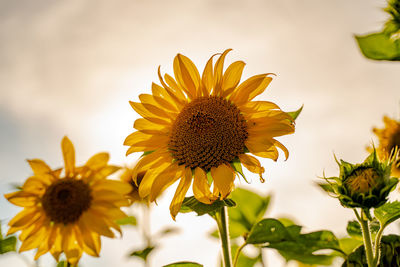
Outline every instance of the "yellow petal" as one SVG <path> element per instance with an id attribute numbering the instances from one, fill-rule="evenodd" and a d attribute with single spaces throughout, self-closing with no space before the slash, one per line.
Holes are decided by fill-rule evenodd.
<path id="1" fill-rule="evenodd" d="M 51 168 L 43 161 L 39 159 L 34 159 L 30 160 L 27 160 L 35 175 L 47 174 L 51 172 Z"/>
<path id="2" fill-rule="evenodd" d="M 272 102 L 264 101 L 251 101 L 241 105 L 240 110 L 244 113 L 248 114 L 251 118 L 258 117 L 262 117 L 259 115 L 260 113 L 264 116 L 266 115 L 265 113 L 272 110 L 280 110 L 279 106 Z"/>
<path id="3" fill-rule="evenodd" d="M 79 229 L 80 233 L 81 232 L 84 244 L 84 248 L 85 252 L 92 256 L 98 257 L 100 252 L 101 246 L 100 236 L 96 233 L 87 228 L 82 219 L 80 219 L 78 223 Z"/>
<path id="4" fill-rule="evenodd" d="M 213 89 L 214 83 L 213 64 L 213 57 L 218 54 L 214 54 L 207 62 L 202 75 L 202 80 L 203 96 L 209 96 L 212 89 Z"/>
<path id="5" fill-rule="evenodd" d="M 33 234 L 23 241 L 19 250 L 19 252 L 21 252 L 33 249 L 39 247 L 39 246 L 45 237 L 47 233 L 45 227 L 42 227 L 38 229 L 38 231 Z"/>
<path id="6" fill-rule="evenodd" d="M 97 215 L 93 212 L 90 210 L 88 210 L 81 215 L 85 225 L 90 229 L 95 232 L 101 235 L 106 236 L 112 238 L 115 236 L 114 234 L 109 228 L 103 217 Z"/>
<path id="7" fill-rule="evenodd" d="M 260 174 L 260 179 L 263 183 L 264 181 L 262 175 L 265 171 L 265 170 L 261 165 L 259 161 L 254 157 L 251 156 L 247 154 L 240 154 L 239 157 L 240 162 L 251 172 Z"/>
<path id="8" fill-rule="evenodd" d="M 178 106 L 178 108 L 181 108 L 185 105 L 186 101 L 187 103 L 186 98 L 181 90 L 182 89 L 175 90 L 175 91 L 168 86 L 164 81 L 161 74 L 160 70 L 160 66 L 158 69 L 158 76 L 161 83 L 165 90 L 168 94 L 174 101 Z M 170 76 L 166 74 L 165 76 L 167 77 Z M 171 76 L 171 80 L 173 80 Z"/>
<path id="9" fill-rule="evenodd" d="M 104 179 L 105 180 L 99 180 L 91 186 L 93 191 L 98 190 L 107 190 L 112 191 L 118 193 L 122 195 L 128 194 L 131 190 L 131 186 L 127 183 L 125 183 L 121 181 Z"/>
<path id="10" fill-rule="evenodd" d="M 127 136 L 124 142 L 124 145 L 126 145 L 130 146 L 136 143 L 137 142 L 148 140 L 152 137 L 152 135 L 146 134 L 142 132 L 138 131 L 136 131 Z"/>
<path id="11" fill-rule="evenodd" d="M 226 49 L 218 59 L 214 67 L 214 89 L 212 93 L 214 95 L 221 95 L 222 91 L 220 90 L 222 89 L 221 86 L 223 74 L 223 68 L 224 62 L 226 55 L 233 49 Z"/>
<path id="12" fill-rule="evenodd" d="M 96 154 L 89 159 L 86 163 L 85 166 L 86 166 L 93 170 L 98 170 L 106 166 L 109 160 L 109 154 L 105 152 L 100 153 Z"/>
<path id="13" fill-rule="evenodd" d="M 222 90 L 221 95 L 222 97 L 226 97 L 232 93 L 236 88 L 240 81 L 243 70 L 245 63 L 242 61 L 236 61 L 229 66 L 225 72 L 223 77 L 222 80 Z"/>
<path id="14" fill-rule="evenodd" d="M 183 92 L 185 92 L 183 88 L 179 85 L 177 83 L 174 79 L 173 77 L 168 74 L 165 74 L 164 77 L 166 82 L 169 86 L 170 90 L 171 89 L 173 90 L 170 92 L 174 93 L 179 100 L 181 103 L 181 101 L 186 102 L 187 98 L 184 94 Z"/>
<path id="15" fill-rule="evenodd" d="M 200 76 L 198 71 L 196 67 L 190 59 L 185 56 L 178 54 L 175 58 L 173 64 L 175 78 L 178 83 L 181 87 L 187 94 L 190 99 L 194 99 L 197 95 L 198 90 L 200 83 Z"/>
<path id="16" fill-rule="evenodd" d="M 153 183 L 159 173 L 161 173 L 172 163 L 167 161 L 163 159 L 161 159 L 158 163 L 154 164 L 150 167 L 152 169 L 147 170 L 140 184 L 139 189 L 139 194 L 141 198 L 144 198 L 150 194 Z"/>
<path id="17" fill-rule="evenodd" d="M 277 161 L 278 157 L 279 157 L 279 153 L 275 146 L 267 143 L 258 141 L 259 142 L 252 140 L 247 140 L 245 143 L 246 146 L 251 153 L 257 156 L 259 156 L 265 158 L 269 158 L 275 161 Z M 266 140 L 265 140 L 263 141 L 268 141 Z"/>
<path id="18" fill-rule="evenodd" d="M 34 194 L 38 196 L 42 196 L 43 195 L 46 188 L 47 188 L 48 182 L 50 180 L 44 180 L 43 177 L 38 177 L 32 176 L 34 177 L 29 177 L 25 182 L 22 188 L 24 192 Z M 52 175 L 48 175 L 46 176 L 50 176 Z"/>
<path id="19" fill-rule="evenodd" d="M 150 134 L 148 135 L 155 134 L 168 134 L 169 132 L 169 127 L 167 127 L 163 125 L 159 125 L 151 122 L 145 119 L 139 118 L 134 123 L 134 128 L 145 134 Z"/>
<path id="20" fill-rule="evenodd" d="M 278 147 L 284 152 L 286 160 L 287 160 L 289 156 L 289 152 L 287 148 L 281 143 L 278 141 L 274 139 L 273 138 L 274 144 L 274 145 Z"/>
<path id="21" fill-rule="evenodd" d="M 231 96 L 230 99 L 232 101 L 238 106 L 239 106 L 251 100 L 256 96 L 264 91 L 271 81 L 272 79 L 271 77 L 267 77 L 268 74 L 260 74 L 262 75 L 258 75 L 251 77 L 240 84 Z"/>
<path id="22" fill-rule="evenodd" d="M 141 94 L 140 96 L 139 94 L 139 99 L 140 99 L 142 103 L 147 103 L 158 107 L 159 108 L 168 110 L 168 112 L 177 113 L 178 110 L 176 106 L 172 104 L 168 101 L 161 97 L 154 95 L 145 94 Z"/>
<path id="23" fill-rule="evenodd" d="M 28 207 L 30 208 L 26 208 L 20 212 L 12 219 L 10 221 L 8 224 L 9 226 L 16 227 L 28 226 L 29 224 L 33 222 L 41 216 L 43 214 L 35 207 Z"/>
<path id="24" fill-rule="evenodd" d="M 181 207 L 184 198 L 191 184 L 192 178 L 192 172 L 190 168 L 186 168 L 185 171 L 183 178 L 181 178 L 180 182 L 177 188 L 172 201 L 170 205 L 170 211 L 171 215 L 174 220 Z"/>
<path id="25" fill-rule="evenodd" d="M 193 192 L 196 199 L 201 202 L 206 204 L 210 204 L 214 202 L 217 198 L 212 194 L 210 190 L 210 186 L 207 179 L 206 174 L 201 168 L 197 167 L 195 170 L 193 185 Z"/>
<path id="26" fill-rule="evenodd" d="M 37 204 L 39 200 L 38 196 L 34 194 L 22 191 L 16 191 L 18 192 L 9 193 L 4 195 L 7 200 L 13 204 L 22 207 L 29 207 L 33 206 Z"/>
<path id="27" fill-rule="evenodd" d="M 211 174 L 215 184 L 214 186 L 216 186 L 221 194 L 221 198 L 226 198 L 230 193 L 233 189 L 234 185 L 235 174 L 231 167 L 228 166 L 224 164 L 222 164 L 217 167 L 212 167 L 211 170 Z"/>
<path id="28" fill-rule="evenodd" d="M 156 151 L 142 157 L 135 166 L 132 171 L 132 178 L 136 178 L 139 172 L 143 171 L 147 171 L 152 165 L 160 163 L 161 161 L 165 161 L 167 160 L 170 152 L 160 151 Z"/>
<path id="29" fill-rule="evenodd" d="M 166 168 L 163 172 L 159 173 L 155 178 L 152 184 L 150 192 L 150 201 L 154 201 L 165 189 L 177 181 L 177 179 L 181 178 L 185 169 L 184 165 L 179 166 L 176 162 Z"/>
<path id="30" fill-rule="evenodd" d="M 73 145 L 69 139 L 67 138 L 69 137 L 64 136 L 63 140 L 62 138 L 62 143 L 61 145 L 64 159 L 65 169 L 65 173 L 66 177 L 71 177 L 74 175 L 75 161 L 75 151 Z"/>

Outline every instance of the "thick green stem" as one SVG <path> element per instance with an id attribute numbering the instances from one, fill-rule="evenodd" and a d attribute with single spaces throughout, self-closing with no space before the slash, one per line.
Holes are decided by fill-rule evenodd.
<path id="1" fill-rule="evenodd" d="M 356 215 L 358 220 L 359 220 L 361 226 L 364 244 L 365 252 L 366 252 L 367 262 L 369 267 L 377 267 L 374 263 L 373 251 L 372 244 L 371 235 L 369 226 L 368 221 L 367 219 L 364 219 L 365 215 L 363 210 L 361 210 L 361 214 L 359 215 L 357 211 L 354 209 Z"/>
<path id="2" fill-rule="evenodd" d="M 232 267 L 232 263 L 231 250 L 229 232 L 227 207 L 225 206 L 221 208 L 219 212 L 217 212 L 215 216 L 217 223 L 220 237 L 222 246 L 223 259 L 224 265 L 226 267 Z"/>
<path id="3" fill-rule="evenodd" d="M 380 260 L 381 248 L 381 241 L 384 228 L 383 229 L 382 224 L 376 236 L 375 240 L 375 244 L 374 261 L 374 265 L 377 266 L 378 266 Z"/>

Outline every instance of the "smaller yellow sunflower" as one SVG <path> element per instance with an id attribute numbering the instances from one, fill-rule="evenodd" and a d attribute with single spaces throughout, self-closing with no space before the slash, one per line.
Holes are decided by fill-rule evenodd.
<path id="1" fill-rule="evenodd" d="M 400 151 L 400 122 L 390 118 L 385 115 L 383 119 L 385 126 L 383 129 L 374 128 L 373 131 L 377 136 L 379 140 L 379 145 L 377 149 L 378 155 L 383 160 L 387 159 L 396 151 Z M 392 164 L 392 176 L 400 177 L 400 160 L 399 158 Z"/>
<path id="2" fill-rule="evenodd" d="M 132 177 L 133 173 L 133 169 L 131 168 L 126 167 L 123 172 L 120 176 L 119 179 L 125 183 L 127 183 L 131 186 L 131 190 L 128 195 L 127 193 L 127 198 L 129 199 L 130 205 L 131 205 L 136 202 L 148 202 L 146 197 L 144 198 L 140 197 L 139 192 L 139 188 L 140 184 L 144 177 L 146 172 L 144 171 L 135 174 L 135 177 Z"/>
<path id="3" fill-rule="evenodd" d="M 6 199 L 13 204 L 25 208 L 9 222 L 10 229 L 7 234 L 11 234 L 21 230 L 19 237 L 22 243 L 19 252 L 30 250 L 37 248 L 35 260 L 45 253 L 50 252 L 58 262 L 60 254 L 64 253 L 69 263 L 73 265 L 77 264 L 83 252 L 98 257 L 100 252 L 101 244 L 100 236 L 115 237 L 114 232 L 109 228 L 113 228 L 121 233 L 121 229 L 115 221 L 126 216 L 120 209 L 121 206 L 127 206 L 129 202 L 125 195 L 130 192 L 131 187 L 120 181 L 106 179 L 106 177 L 118 170 L 118 167 L 107 164 L 109 157 L 108 153 L 99 153 L 90 158 L 83 167 L 75 167 L 75 153 L 73 145 L 68 138 L 64 137 L 61 144 L 65 166 L 63 175 L 62 168 L 53 170 L 43 161 L 38 159 L 28 160 L 34 174 L 26 180 L 20 191 L 5 194 Z"/>

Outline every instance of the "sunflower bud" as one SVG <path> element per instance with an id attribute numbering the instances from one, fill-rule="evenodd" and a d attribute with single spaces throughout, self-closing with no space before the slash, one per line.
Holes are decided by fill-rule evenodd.
<path id="1" fill-rule="evenodd" d="M 390 178 L 391 167 L 395 159 L 395 156 L 383 162 L 379 162 L 375 149 L 372 152 L 363 163 L 354 165 L 345 161 L 341 160 L 338 164 L 340 168 L 340 172 L 339 177 L 324 178 L 329 183 L 321 186 L 325 190 L 334 194 L 339 199 L 342 206 L 350 208 L 363 208 L 367 209 L 379 207 L 380 206 L 387 202 L 387 198 L 390 191 L 394 189 L 398 181 L 396 178 Z"/>

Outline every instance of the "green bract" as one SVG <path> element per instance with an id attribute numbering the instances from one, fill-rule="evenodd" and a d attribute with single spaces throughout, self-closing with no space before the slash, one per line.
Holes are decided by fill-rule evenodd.
<path id="1" fill-rule="evenodd" d="M 391 166 L 393 162 L 394 158 L 383 162 L 379 162 L 375 149 L 366 159 L 363 163 L 354 165 L 343 160 L 337 161 L 340 168 L 340 172 L 339 177 L 324 177 L 328 183 L 320 186 L 326 191 L 334 194 L 339 199 L 342 206 L 349 208 L 357 208 L 357 207 L 365 209 L 375 208 L 380 206 L 387 202 L 387 198 L 390 191 L 394 189 L 398 181 L 396 178 L 390 178 Z"/>

